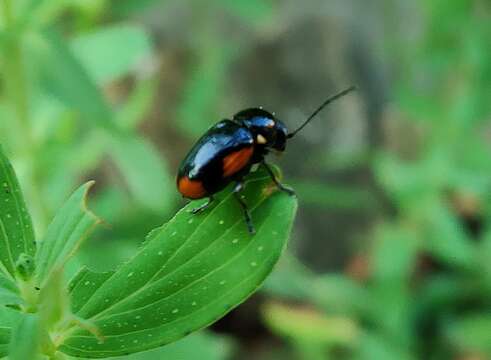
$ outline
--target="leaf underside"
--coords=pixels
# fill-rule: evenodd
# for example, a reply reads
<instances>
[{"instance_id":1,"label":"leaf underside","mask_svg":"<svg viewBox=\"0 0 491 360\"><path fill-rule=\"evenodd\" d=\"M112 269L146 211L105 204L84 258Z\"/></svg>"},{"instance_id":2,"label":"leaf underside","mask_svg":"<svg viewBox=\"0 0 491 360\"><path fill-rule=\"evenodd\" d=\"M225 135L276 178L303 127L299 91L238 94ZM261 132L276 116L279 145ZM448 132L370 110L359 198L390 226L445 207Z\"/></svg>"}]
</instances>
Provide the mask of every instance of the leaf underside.
<instances>
[{"instance_id":1,"label":"leaf underside","mask_svg":"<svg viewBox=\"0 0 491 360\"><path fill-rule=\"evenodd\" d=\"M201 214L195 215L188 213L197 203L189 204L164 226L152 232L142 249L128 262L114 272L100 274L84 269L72 280L70 287L72 310L78 317L90 321L100 329L105 341L100 341L87 331L77 327L72 328L60 348L62 352L74 356L96 358L122 355L151 349L174 341L215 321L243 301L256 290L270 272L280 256L290 232L296 208L296 198L277 191L266 172L259 171L250 176L242 194L251 211L257 233L253 236L248 233L242 211L230 191L221 192L213 205Z\"/></svg>"}]
</instances>

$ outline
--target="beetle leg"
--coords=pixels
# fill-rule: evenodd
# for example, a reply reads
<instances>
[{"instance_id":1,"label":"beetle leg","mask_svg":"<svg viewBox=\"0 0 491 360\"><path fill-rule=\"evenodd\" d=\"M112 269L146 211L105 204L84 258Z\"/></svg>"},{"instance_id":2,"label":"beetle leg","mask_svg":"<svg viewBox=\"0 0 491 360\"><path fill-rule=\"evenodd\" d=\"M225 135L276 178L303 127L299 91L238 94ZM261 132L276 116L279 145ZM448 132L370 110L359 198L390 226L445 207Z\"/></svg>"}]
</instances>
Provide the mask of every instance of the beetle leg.
<instances>
[{"instance_id":1,"label":"beetle leg","mask_svg":"<svg viewBox=\"0 0 491 360\"><path fill-rule=\"evenodd\" d=\"M237 200L241 206L243 211L247 227L250 234L255 234L256 231L252 222L250 214L246 204L243 200L240 195L240 191L243 189L243 185L244 185L242 181L238 181L235 186L233 190L234 195Z\"/></svg>"},{"instance_id":2,"label":"beetle leg","mask_svg":"<svg viewBox=\"0 0 491 360\"><path fill-rule=\"evenodd\" d=\"M213 196L209 196L208 201L200 206L191 210L192 215L193 214L196 214L203 211L207 208L208 208L211 203L212 203L214 199Z\"/></svg>"},{"instance_id":3,"label":"beetle leg","mask_svg":"<svg viewBox=\"0 0 491 360\"><path fill-rule=\"evenodd\" d=\"M278 188L280 190L292 196L296 195L294 190L287 187L282 184L276 177L276 176L268 164L264 161L261 162L261 163L265 168L273 181Z\"/></svg>"}]
</instances>

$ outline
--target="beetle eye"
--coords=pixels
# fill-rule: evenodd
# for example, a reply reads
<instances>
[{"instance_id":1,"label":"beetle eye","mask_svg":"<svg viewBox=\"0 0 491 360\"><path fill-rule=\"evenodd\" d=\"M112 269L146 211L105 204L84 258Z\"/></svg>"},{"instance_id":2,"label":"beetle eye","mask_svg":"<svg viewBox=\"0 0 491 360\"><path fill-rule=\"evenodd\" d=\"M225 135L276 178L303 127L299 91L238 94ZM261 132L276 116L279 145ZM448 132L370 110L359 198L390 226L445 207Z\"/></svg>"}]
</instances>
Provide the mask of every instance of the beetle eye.
<instances>
[{"instance_id":1,"label":"beetle eye","mask_svg":"<svg viewBox=\"0 0 491 360\"><path fill-rule=\"evenodd\" d=\"M266 144L267 142L267 140L263 135L259 134L256 138L256 142L259 144Z\"/></svg>"}]
</instances>

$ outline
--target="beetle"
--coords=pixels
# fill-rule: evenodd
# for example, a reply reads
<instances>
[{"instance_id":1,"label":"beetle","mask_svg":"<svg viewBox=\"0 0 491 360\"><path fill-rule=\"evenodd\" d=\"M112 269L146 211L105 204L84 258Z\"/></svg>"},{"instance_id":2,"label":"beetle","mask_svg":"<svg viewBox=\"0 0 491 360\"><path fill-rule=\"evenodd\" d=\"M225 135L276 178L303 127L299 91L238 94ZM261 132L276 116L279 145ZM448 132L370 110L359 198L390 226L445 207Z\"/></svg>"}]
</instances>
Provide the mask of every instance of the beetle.
<instances>
[{"instance_id":1,"label":"beetle","mask_svg":"<svg viewBox=\"0 0 491 360\"><path fill-rule=\"evenodd\" d=\"M235 182L233 193L241 207L250 233L254 235L255 231L247 205L239 194L244 187L243 179L251 171L251 167L255 164L261 164L266 170L278 189L291 195L295 195L293 190L283 185L276 177L271 168L265 161L265 157L272 149L281 152L285 151L287 140L293 137L305 126L325 107L330 103L354 90L354 85L328 98L293 132L288 132L286 125L271 113L261 108L251 108L243 110L235 114L232 119L225 119L212 126L195 144L181 163L177 177L177 189L186 198L194 200L208 197L208 201L191 211L194 215L206 209L214 201L214 194L222 190L231 182Z\"/></svg>"}]
</instances>

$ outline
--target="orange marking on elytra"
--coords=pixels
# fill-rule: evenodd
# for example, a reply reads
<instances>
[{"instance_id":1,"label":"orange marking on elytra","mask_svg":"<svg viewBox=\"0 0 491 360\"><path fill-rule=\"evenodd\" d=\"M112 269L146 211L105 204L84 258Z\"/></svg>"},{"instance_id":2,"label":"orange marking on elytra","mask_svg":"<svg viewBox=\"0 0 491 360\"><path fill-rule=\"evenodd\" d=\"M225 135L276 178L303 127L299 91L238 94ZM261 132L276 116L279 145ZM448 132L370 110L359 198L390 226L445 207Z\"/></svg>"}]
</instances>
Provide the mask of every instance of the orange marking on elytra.
<instances>
[{"instance_id":1,"label":"orange marking on elytra","mask_svg":"<svg viewBox=\"0 0 491 360\"><path fill-rule=\"evenodd\" d=\"M202 182L197 180L192 180L185 176L178 179L178 189L181 194L186 197L192 199L198 199L202 198L206 195L206 191L203 186Z\"/></svg>"},{"instance_id":2,"label":"orange marking on elytra","mask_svg":"<svg viewBox=\"0 0 491 360\"><path fill-rule=\"evenodd\" d=\"M247 147L232 153L223 158L223 177L228 177L240 171L243 167L247 165L253 153L253 146Z\"/></svg>"}]
</instances>

